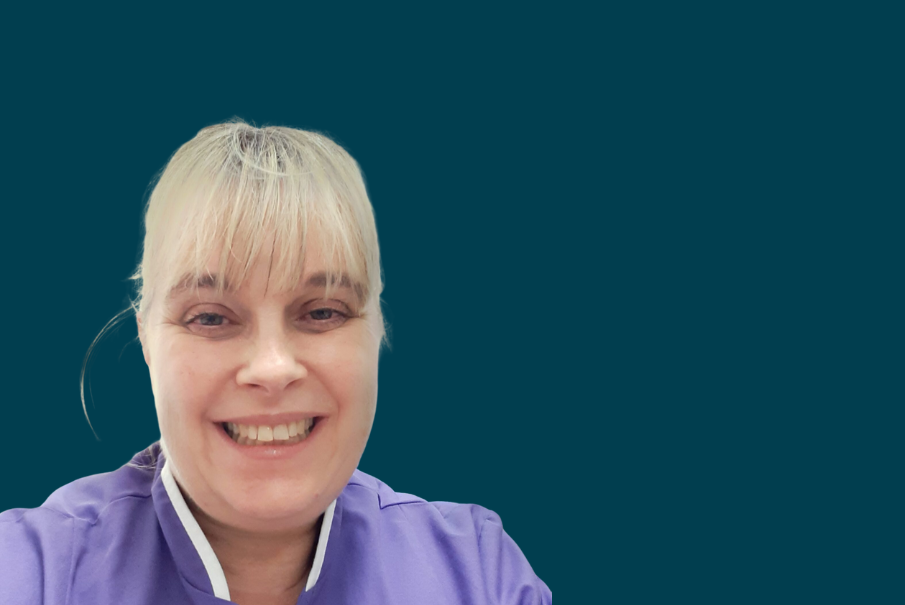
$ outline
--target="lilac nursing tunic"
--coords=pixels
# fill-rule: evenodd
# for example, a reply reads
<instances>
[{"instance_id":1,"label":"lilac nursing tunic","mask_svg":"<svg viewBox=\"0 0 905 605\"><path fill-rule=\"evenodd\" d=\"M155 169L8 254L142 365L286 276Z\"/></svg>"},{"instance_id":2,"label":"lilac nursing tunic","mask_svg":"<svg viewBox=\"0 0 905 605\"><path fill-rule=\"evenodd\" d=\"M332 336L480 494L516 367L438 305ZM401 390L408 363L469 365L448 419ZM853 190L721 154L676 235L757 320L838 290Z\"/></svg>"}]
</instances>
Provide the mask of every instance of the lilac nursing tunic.
<instances>
[{"instance_id":1,"label":"lilac nursing tunic","mask_svg":"<svg viewBox=\"0 0 905 605\"><path fill-rule=\"evenodd\" d=\"M56 604L61 605L210 605L229 602L229 589L218 560L188 508L156 443L130 463L154 468L142 469L127 465L114 472L83 478L56 490L39 509L11 509L0 514L0 605ZM394 491L375 478L356 470L344 490L325 512L309 578L297 604L396 604L552 604L552 592L535 574L515 542L504 532L498 515L477 505L434 502Z\"/></svg>"}]
</instances>

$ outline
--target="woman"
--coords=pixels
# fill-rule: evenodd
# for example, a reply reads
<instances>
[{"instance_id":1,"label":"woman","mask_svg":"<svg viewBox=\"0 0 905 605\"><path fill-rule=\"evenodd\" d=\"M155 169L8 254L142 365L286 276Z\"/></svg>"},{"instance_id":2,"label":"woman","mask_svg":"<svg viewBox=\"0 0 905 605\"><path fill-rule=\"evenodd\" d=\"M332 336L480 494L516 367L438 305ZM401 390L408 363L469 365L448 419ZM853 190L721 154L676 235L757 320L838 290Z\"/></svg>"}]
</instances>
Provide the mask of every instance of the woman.
<instances>
[{"instance_id":1,"label":"woman","mask_svg":"<svg viewBox=\"0 0 905 605\"><path fill-rule=\"evenodd\" d=\"M16 509L0 514L0 603L132 604L285 603L552 603L552 593L535 574L494 513L478 506L430 502L397 492L356 468L366 445L376 410L378 354L385 334L379 299L382 287L376 229L372 210L357 164L343 149L322 135L285 128L258 129L240 122L206 127L173 155L152 193L145 217L146 232L135 306L140 342L150 374L162 439L116 472L81 479L59 489L39 509Z\"/></svg>"}]
</instances>

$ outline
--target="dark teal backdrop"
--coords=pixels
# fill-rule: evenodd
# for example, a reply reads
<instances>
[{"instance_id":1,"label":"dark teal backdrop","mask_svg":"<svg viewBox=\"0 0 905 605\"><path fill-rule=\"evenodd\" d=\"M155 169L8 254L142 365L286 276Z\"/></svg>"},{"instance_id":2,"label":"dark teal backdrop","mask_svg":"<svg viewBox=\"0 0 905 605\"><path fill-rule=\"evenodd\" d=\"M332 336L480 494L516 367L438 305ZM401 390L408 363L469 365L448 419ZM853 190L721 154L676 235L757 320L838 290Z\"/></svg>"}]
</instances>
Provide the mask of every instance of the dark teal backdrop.
<instances>
[{"instance_id":1,"label":"dark teal backdrop","mask_svg":"<svg viewBox=\"0 0 905 605\"><path fill-rule=\"evenodd\" d=\"M396 488L428 499L477 503L496 511L537 572L552 587L561 581L562 561L556 556L556 522L564 507L554 415L564 407L556 375L565 362L550 358L564 305L554 284L562 268L552 257L563 235L552 231L546 216L558 200L556 182L544 172L551 134L538 135L538 128L556 115L540 116L530 77L541 51L523 37L471 40L487 51L465 59L458 54L459 34L445 28L384 41L382 55L372 50L382 41L366 18L351 31L300 13L262 15L254 26L238 15L193 19L153 16L114 24L111 14L55 14L7 45L16 62L8 65L3 153L4 361L2 369L6 434L0 443L3 466L0 509L38 506L57 487L82 476L113 470L159 437L149 382L131 320L98 347L90 368L90 416L102 440L93 438L79 402L79 371L86 349L106 322L127 304L141 236L140 220L150 181L177 148L204 126L237 116L260 125L286 125L325 132L347 148L361 165L376 213L385 275L385 311L391 326L392 349L382 354L377 419L360 468ZM302 19L293 27L282 27L288 19Z\"/></svg>"},{"instance_id":2,"label":"dark teal backdrop","mask_svg":"<svg viewBox=\"0 0 905 605\"><path fill-rule=\"evenodd\" d=\"M0 170L4 413L0 508L39 505L53 489L80 476L114 469L158 437L151 393L131 323L100 346L91 373L97 443L82 415L77 383L82 357L98 330L127 302L148 184L173 151L205 125L238 116L259 124L283 124L327 132L360 160L376 212L386 276L385 306L394 347L382 356L377 420L360 467L397 489L431 499L479 503L498 512L540 577L575 603L901 603L902 353L902 75L901 16L894 10L839 5L698 3L545 6L487 2L471 5L341 7L331 15L315 7L121 12L85 7L12 9L5 14Z\"/></svg>"}]
</instances>

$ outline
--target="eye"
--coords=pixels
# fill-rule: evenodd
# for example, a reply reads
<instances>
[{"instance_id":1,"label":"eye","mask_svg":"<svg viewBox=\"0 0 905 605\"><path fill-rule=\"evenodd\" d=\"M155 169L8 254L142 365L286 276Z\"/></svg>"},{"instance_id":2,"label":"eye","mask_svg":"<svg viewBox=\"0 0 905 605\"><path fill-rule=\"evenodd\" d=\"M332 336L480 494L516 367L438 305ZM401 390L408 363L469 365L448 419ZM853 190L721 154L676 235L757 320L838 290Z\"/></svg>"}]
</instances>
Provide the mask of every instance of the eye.
<instances>
[{"instance_id":1,"label":"eye","mask_svg":"<svg viewBox=\"0 0 905 605\"><path fill-rule=\"evenodd\" d=\"M223 325L225 318L221 315L213 313L202 313L192 319L203 326L218 326Z\"/></svg>"},{"instance_id":2,"label":"eye","mask_svg":"<svg viewBox=\"0 0 905 605\"><path fill-rule=\"evenodd\" d=\"M332 319L337 312L333 309L329 308L322 308L310 312L310 316L315 320L328 320Z\"/></svg>"},{"instance_id":3,"label":"eye","mask_svg":"<svg viewBox=\"0 0 905 605\"><path fill-rule=\"evenodd\" d=\"M208 311L204 311L195 314L186 319L184 323L189 330L199 335L206 336L215 336L219 337L231 334L239 327L237 323L231 320L224 314Z\"/></svg>"},{"instance_id":4,"label":"eye","mask_svg":"<svg viewBox=\"0 0 905 605\"><path fill-rule=\"evenodd\" d=\"M324 332L337 328L346 322L349 318L351 314L332 307L321 307L310 310L299 319L301 323L307 331L318 332Z\"/></svg>"}]
</instances>

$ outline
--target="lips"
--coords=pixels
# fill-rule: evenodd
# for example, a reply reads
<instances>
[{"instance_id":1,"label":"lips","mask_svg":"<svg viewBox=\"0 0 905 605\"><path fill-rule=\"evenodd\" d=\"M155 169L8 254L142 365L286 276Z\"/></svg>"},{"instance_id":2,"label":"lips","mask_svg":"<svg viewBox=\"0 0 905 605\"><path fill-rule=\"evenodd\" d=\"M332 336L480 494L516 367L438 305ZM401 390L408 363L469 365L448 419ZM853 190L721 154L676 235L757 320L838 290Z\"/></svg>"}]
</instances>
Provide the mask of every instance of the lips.
<instances>
[{"instance_id":1,"label":"lips","mask_svg":"<svg viewBox=\"0 0 905 605\"><path fill-rule=\"evenodd\" d=\"M282 414L237 416L215 420L210 427L219 435L228 452L229 458L223 460L224 464L233 465L258 464L264 463L268 465L281 460L286 461L293 460L292 464L301 465L312 463L317 454L307 454L318 448L319 435L329 428L331 416L319 416L309 413L288 413ZM294 438L264 441L259 427L265 426L263 438L268 438L268 427L270 431L270 438L280 424L284 424L288 435L290 423L305 423L310 422L311 426L303 438L297 433ZM243 439L240 432L243 424L248 432L253 425L257 431L254 440L250 441L248 433ZM271 472L272 468L266 467L256 467L254 472L259 473ZM239 440L234 438L235 430L239 430ZM230 428L231 424L235 425L235 429ZM282 435L281 429L278 435Z\"/></svg>"},{"instance_id":2,"label":"lips","mask_svg":"<svg viewBox=\"0 0 905 605\"><path fill-rule=\"evenodd\" d=\"M308 417L296 421L264 423L253 423L225 422L221 423L222 428L233 441L240 445L251 446L266 446L289 445L304 441L313 429L317 421L317 417Z\"/></svg>"}]
</instances>

